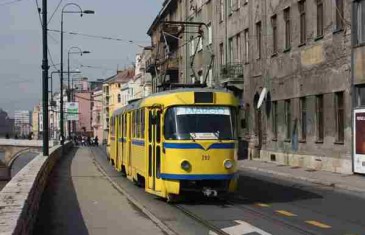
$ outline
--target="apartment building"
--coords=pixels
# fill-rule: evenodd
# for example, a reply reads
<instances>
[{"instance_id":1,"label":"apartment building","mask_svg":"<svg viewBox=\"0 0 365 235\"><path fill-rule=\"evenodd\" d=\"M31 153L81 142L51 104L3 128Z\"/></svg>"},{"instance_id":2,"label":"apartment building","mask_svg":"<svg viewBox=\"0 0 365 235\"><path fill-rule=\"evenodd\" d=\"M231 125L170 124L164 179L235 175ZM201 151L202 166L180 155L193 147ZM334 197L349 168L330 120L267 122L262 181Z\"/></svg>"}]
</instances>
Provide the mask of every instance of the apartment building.
<instances>
[{"instance_id":1,"label":"apartment building","mask_svg":"<svg viewBox=\"0 0 365 235\"><path fill-rule=\"evenodd\" d=\"M265 0L261 1L249 0L171 0L165 1L161 10L148 31L151 38L153 60L146 66L153 75L152 83L155 91L173 87L174 83L198 84L229 89L240 99L240 136L243 149L240 153L252 159L270 161L288 165L299 166L344 173L352 172L352 143L351 117L352 113L351 92L351 14L354 1L346 0L327 1L323 0ZM260 94L265 96L264 102L259 105ZM358 67L362 69L360 61ZM359 76L365 74L360 71Z\"/></svg>"}]
</instances>

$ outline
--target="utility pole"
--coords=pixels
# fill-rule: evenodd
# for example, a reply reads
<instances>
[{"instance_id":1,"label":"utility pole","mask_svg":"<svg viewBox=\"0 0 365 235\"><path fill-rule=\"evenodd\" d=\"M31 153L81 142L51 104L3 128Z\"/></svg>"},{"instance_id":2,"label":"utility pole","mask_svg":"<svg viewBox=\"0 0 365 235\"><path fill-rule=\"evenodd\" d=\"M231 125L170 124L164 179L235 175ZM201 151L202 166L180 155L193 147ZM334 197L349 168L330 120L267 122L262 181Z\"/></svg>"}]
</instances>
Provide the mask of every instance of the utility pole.
<instances>
[{"instance_id":1,"label":"utility pole","mask_svg":"<svg viewBox=\"0 0 365 235\"><path fill-rule=\"evenodd\" d=\"M43 46L43 50L42 71L42 85L43 89L42 93L43 99L43 156L48 156L49 154L49 140L48 135L49 135L48 131L49 127L48 118L48 72L49 68L48 63L48 51L47 30L47 0L42 0L42 28Z\"/></svg>"}]
</instances>

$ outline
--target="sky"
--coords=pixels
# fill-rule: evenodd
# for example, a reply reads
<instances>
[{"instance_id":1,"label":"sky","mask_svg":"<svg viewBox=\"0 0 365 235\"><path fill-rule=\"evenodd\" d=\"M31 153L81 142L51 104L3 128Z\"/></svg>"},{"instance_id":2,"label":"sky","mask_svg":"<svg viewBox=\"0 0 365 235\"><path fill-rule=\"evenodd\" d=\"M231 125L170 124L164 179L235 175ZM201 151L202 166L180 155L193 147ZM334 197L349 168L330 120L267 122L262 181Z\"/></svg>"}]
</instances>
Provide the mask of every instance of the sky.
<instances>
[{"instance_id":1,"label":"sky","mask_svg":"<svg viewBox=\"0 0 365 235\"><path fill-rule=\"evenodd\" d=\"M12 116L15 110L32 110L35 105L41 102L42 95L41 86L42 72L41 68L42 58L42 38L41 25L36 6L36 0L18 0L12 4L13 0L0 0L0 107L6 111ZM150 39L146 33L151 24L161 8L163 0L73 0L72 2L80 5L83 10L95 10L94 15L68 14L64 14L64 31L78 32L80 33L132 40L140 45L150 45ZM116 71L131 65L135 60L135 55L142 49L138 46L130 43L110 40L104 40L73 35L64 34L64 70L67 70L67 55L68 49L75 46L92 53L81 56L76 54L70 55L71 70L79 69L84 77L88 77L90 81L106 78L113 75ZM60 30L61 8L71 1L61 0L48 0L48 14L49 20L48 29ZM51 55L50 62L50 72L56 70L52 65L52 60L59 70L60 56L60 33L49 32L48 42ZM59 90L59 77L54 75L53 90ZM60 1L62 5L55 11ZM38 0L40 7L42 0ZM70 7L68 10L78 9ZM54 17L50 19L54 11Z\"/></svg>"}]
</instances>

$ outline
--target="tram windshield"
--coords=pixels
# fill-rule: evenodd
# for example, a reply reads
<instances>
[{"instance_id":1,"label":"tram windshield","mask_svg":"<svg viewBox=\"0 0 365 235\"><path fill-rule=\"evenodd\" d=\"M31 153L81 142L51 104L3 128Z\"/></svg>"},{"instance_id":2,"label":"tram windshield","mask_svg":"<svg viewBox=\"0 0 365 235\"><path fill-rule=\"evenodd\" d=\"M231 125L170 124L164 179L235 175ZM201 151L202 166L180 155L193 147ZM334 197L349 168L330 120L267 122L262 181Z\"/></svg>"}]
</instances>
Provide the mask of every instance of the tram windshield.
<instances>
[{"instance_id":1,"label":"tram windshield","mask_svg":"<svg viewBox=\"0 0 365 235\"><path fill-rule=\"evenodd\" d=\"M212 140L214 139L225 140L235 139L235 110L230 107L197 106L182 106L180 107L173 107L168 109L165 116L165 121L164 129L165 139L170 140Z\"/></svg>"}]
</instances>

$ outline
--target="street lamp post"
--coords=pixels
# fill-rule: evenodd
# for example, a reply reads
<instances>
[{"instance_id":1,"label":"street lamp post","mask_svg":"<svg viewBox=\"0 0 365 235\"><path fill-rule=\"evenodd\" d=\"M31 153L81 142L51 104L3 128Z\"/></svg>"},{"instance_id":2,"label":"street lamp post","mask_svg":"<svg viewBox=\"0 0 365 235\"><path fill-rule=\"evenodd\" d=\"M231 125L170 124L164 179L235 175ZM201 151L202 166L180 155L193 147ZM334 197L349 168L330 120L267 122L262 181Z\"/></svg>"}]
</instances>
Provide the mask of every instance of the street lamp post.
<instances>
[{"instance_id":1,"label":"street lamp post","mask_svg":"<svg viewBox=\"0 0 365 235\"><path fill-rule=\"evenodd\" d=\"M89 51L83 51L78 47L71 47L68 51L68 84L67 101L70 102L74 100L71 100L71 94L73 87L70 88L70 54L80 54L82 56L84 54L88 54L91 52ZM71 122L72 121L68 120L68 136L71 136ZM73 52L74 48L75 49L79 50L77 52Z\"/></svg>"},{"instance_id":2,"label":"street lamp post","mask_svg":"<svg viewBox=\"0 0 365 235\"><path fill-rule=\"evenodd\" d=\"M80 14L81 18L83 15L84 14L94 14L94 11L89 10L85 10L83 11L81 7L78 4L74 3L68 3L63 7L61 15L61 63L60 67L61 71L60 70L61 76L60 80L61 84L61 88L60 92L61 96L60 103L60 112L61 132L61 145L65 144L64 143L65 136L64 135L64 119L63 100L63 23L64 25L63 17L64 13L73 13ZM77 8L79 9L75 11L65 11L65 9L69 6L73 6Z\"/></svg>"},{"instance_id":3,"label":"street lamp post","mask_svg":"<svg viewBox=\"0 0 365 235\"><path fill-rule=\"evenodd\" d=\"M59 74L61 73L60 70L55 71L51 72L51 76L49 77L51 80L51 101L50 105L51 107L55 106L53 99L53 75L55 74ZM66 73L73 74L78 74L81 72L79 71L69 71ZM62 93L60 93L60 97L61 97L60 103L63 98ZM63 88L62 84L60 84L60 91L61 89L62 88ZM54 114L53 116L53 126L54 124ZM62 126L62 124L60 121L60 126ZM52 108L51 111L53 111L54 112ZM63 73L65 73L64 71ZM61 114L61 111L60 112ZM54 130L54 127L53 128Z\"/></svg>"}]
</instances>

